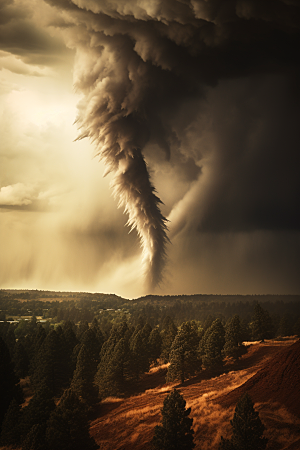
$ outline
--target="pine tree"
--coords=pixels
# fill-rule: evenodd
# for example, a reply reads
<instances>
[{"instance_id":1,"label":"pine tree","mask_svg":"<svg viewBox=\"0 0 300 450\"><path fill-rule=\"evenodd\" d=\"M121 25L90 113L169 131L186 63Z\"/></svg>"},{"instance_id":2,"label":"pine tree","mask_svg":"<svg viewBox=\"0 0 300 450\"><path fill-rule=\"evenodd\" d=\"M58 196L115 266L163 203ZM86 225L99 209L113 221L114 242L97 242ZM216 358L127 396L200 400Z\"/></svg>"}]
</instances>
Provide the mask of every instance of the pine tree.
<instances>
[{"instance_id":1,"label":"pine tree","mask_svg":"<svg viewBox=\"0 0 300 450\"><path fill-rule=\"evenodd\" d=\"M260 419L258 412L254 411L254 406L250 396L246 392L239 400L236 407L233 419L231 420L232 430L232 437L228 440L221 437L221 442L218 450L264 450L267 445L268 439L262 436L265 428Z\"/></svg>"},{"instance_id":2,"label":"pine tree","mask_svg":"<svg viewBox=\"0 0 300 450\"><path fill-rule=\"evenodd\" d=\"M250 325L252 332L252 336L254 340L259 340L263 341L273 336L273 327L272 320L267 310L264 310L259 303L256 303L254 307L254 314Z\"/></svg>"},{"instance_id":3,"label":"pine tree","mask_svg":"<svg viewBox=\"0 0 300 450\"><path fill-rule=\"evenodd\" d=\"M175 389L165 398L162 410L161 409L162 417L161 425L156 425L154 432L154 436L152 440L152 450L192 450L195 446L193 439L194 432L192 428L193 419L188 417L191 411L191 408L186 409L186 402L180 393Z\"/></svg>"},{"instance_id":4,"label":"pine tree","mask_svg":"<svg viewBox=\"0 0 300 450\"><path fill-rule=\"evenodd\" d=\"M98 345L100 349L99 351L101 351L102 346L105 340L104 336L101 330L98 320L95 318L94 318L90 328L95 334L97 341Z\"/></svg>"},{"instance_id":5,"label":"pine tree","mask_svg":"<svg viewBox=\"0 0 300 450\"><path fill-rule=\"evenodd\" d=\"M14 447L20 445L21 433L20 423L21 421L21 410L20 406L16 400L17 399L13 399L10 404L3 421L1 430L1 434L0 445L5 446L10 446Z\"/></svg>"},{"instance_id":6,"label":"pine tree","mask_svg":"<svg viewBox=\"0 0 300 450\"><path fill-rule=\"evenodd\" d=\"M278 327L276 334L277 337L281 337L290 336L292 333L291 319L289 315L290 314L284 314L281 318L279 322Z\"/></svg>"},{"instance_id":7,"label":"pine tree","mask_svg":"<svg viewBox=\"0 0 300 450\"><path fill-rule=\"evenodd\" d=\"M77 395L81 400L89 406L91 406L98 402L98 390L94 383L94 380L96 372L96 367L94 360L94 355L91 348L82 343L80 351L78 355L76 367L71 384L71 388Z\"/></svg>"},{"instance_id":8,"label":"pine tree","mask_svg":"<svg viewBox=\"0 0 300 450\"><path fill-rule=\"evenodd\" d=\"M31 378L31 381L36 389L40 383L45 382L52 391L54 395L59 395L64 387L68 385L70 374L70 368L68 359L64 351L65 349L64 342L60 331L51 330L44 340L39 350L35 363L35 370Z\"/></svg>"},{"instance_id":9,"label":"pine tree","mask_svg":"<svg viewBox=\"0 0 300 450\"><path fill-rule=\"evenodd\" d=\"M149 338L149 356L150 364L152 363L157 364L157 361L161 353L162 342L162 338L158 328L154 328L151 332Z\"/></svg>"},{"instance_id":10,"label":"pine tree","mask_svg":"<svg viewBox=\"0 0 300 450\"><path fill-rule=\"evenodd\" d=\"M119 396L124 392L125 376L125 372L128 366L129 350L128 342L125 338L121 338L110 354L106 355L105 359L100 362L96 378L99 390L100 397L103 398L110 396Z\"/></svg>"},{"instance_id":11,"label":"pine tree","mask_svg":"<svg viewBox=\"0 0 300 450\"><path fill-rule=\"evenodd\" d=\"M88 322L86 320L84 321L80 321L79 325L78 326L76 336L79 341L81 341L81 338L83 335L89 328Z\"/></svg>"},{"instance_id":12,"label":"pine tree","mask_svg":"<svg viewBox=\"0 0 300 450\"><path fill-rule=\"evenodd\" d=\"M167 382L171 382L177 380L181 380L182 384L186 378L194 374L201 369L201 359L198 352L199 336L195 322L186 322L181 325L173 342L170 354L170 364L167 375Z\"/></svg>"},{"instance_id":13,"label":"pine tree","mask_svg":"<svg viewBox=\"0 0 300 450\"><path fill-rule=\"evenodd\" d=\"M2 422L12 400L15 398L18 404L22 403L23 399L23 394L21 389L19 385L19 380L15 374L13 364L11 359L9 350L7 346L0 336L0 428L2 423Z\"/></svg>"},{"instance_id":14,"label":"pine tree","mask_svg":"<svg viewBox=\"0 0 300 450\"><path fill-rule=\"evenodd\" d=\"M10 356L12 358L16 341L16 339L13 327L14 326L10 325L4 338L5 343L7 346L9 350Z\"/></svg>"},{"instance_id":15,"label":"pine tree","mask_svg":"<svg viewBox=\"0 0 300 450\"><path fill-rule=\"evenodd\" d=\"M98 366L95 379L99 389L99 394L101 398L104 398L111 395L118 395L123 392L126 375L130 359L129 345L130 331L126 322L122 322L112 328L109 338L102 346L100 354L100 362Z\"/></svg>"},{"instance_id":16,"label":"pine tree","mask_svg":"<svg viewBox=\"0 0 300 450\"><path fill-rule=\"evenodd\" d=\"M129 345L130 345L130 357L131 361L130 365L131 367L131 371L137 381L139 378L140 374L144 373L148 371L150 367L150 360L149 337L152 330L149 324L146 324L140 329L139 325L131 337Z\"/></svg>"},{"instance_id":17,"label":"pine tree","mask_svg":"<svg viewBox=\"0 0 300 450\"><path fill-rule=\"evenodd\" d=\"M67 364L69 367L69 371L70 375L73 374L76 364L76 358L74 358L73 352L75 347L79 344L79 340L77 338L74 330L76 329L74 324L70 321L67 321L63 324L62 329L63 339L65 357L67 360Z\"/></svg>"},{"instance_id":18,"label":"pine tree","mask_svg":"<svg viewBox=\"0 0 300 450\"><path fill-rule=\"evenodd\" d=\"M46 425L47 424L38 424L40 423L33 425L32 427L26 436L22 443L22 450L48 450L48 446L45 439Z\"/></svg>"},{"instance_id":19,"label":"pine tree","mask_svg":"<svg viewBox=\"0 0 300 450\"><path fill-rule=\"evenodd\" d=\"M224 354L229 357L233 357L236 360L243 354L245 353L246 349L242 344L242 331L240 319L237 314L230 319L226 325L225 336Z\"/></svg>"},{"instance_id":20,"label":"pine tree","mask_svg":"<svg viewBox=\"0 0 300 450\"><path fill-rule=\"evenodd\" d=\"M42 345L47 335L46 331L45 331L44 327L40 326L38 326L34 333L31 345L30 351L31 355L29 369L30 380L33 385L34 383L35 373L38 367L39 361L39 352Z\"/></svg>"},{"instance_id":21,"label":"pine tree","mask_svg":"<svg viewBox=\"0 0 300 450\"><path fill-rule=\"evenodd\" d=\"M29 367L29 358L26 350L24 346L21 337L16 343L14 349L13 356L14 368L16 375L20 378L24 378L28 375Z\"/></svg>"},{"instance_id":22,"label":"pine tree","mask_svg":"<svg viewBox=\"0 0 300 450\"><path fill-rule=\"evenodd\" d=\"M95 372L100 361L100 353L102 346L103 342L101 342L101 331L97 333L98 338L96 334L97 330L93 329L88 329L83 335L81 341L89 350L91 359L94 366L94 368Z\"/></svg>"},{"instance_id":23,"label":"pine tree","mask_svg":"<svg viewBox=\"0 0 300 450\"><path fill-rule=\"evenodd\" d=\"M216 319L212 324L207 330L204 335L200 344L199 351L203 356L202 361L205 368L209 369L214 368L221 367L223 363L222 352L225 342L225 332L224 328L220 319Z\"/></svg>"},{"instance_id":24,"label":"pine tree","mask_svg":"<svg viewBox=\"0 0 300 450\"><path fill-rule=\"evenodd\" d=\"M45 428L50 415L55 408L55 404L52 391L48 387L45 383L41 383L37 389L34 395L29 402L29 403L23 410L21 426L21 432L23 440L24 440L32 428L34 426L38 424Z\"/></svg>"},{"instance_id":25,"label":"pine tree","mask_svg":"<svg viewBox=\"0 0 300 450\"><path fill-rule=\"evenodd\" d=\"M49 450L95 450L99 448L92 437L89 434L89 425L85 407L75 394L71 389L67 389L64 393L59 404L51 414L47 423L46 440Z\"/></svg>"},{"instance_id":26,"label":"pine tree","mask_svg":"<svg viewBox=\"0 0 300 450\"><path fill-rule=\"evenodd\" d=\"M171 349L171 347L177 333L177 328L174 323L172 319L168 316L165 317L162 327L162 349L161 356L162 360L166 363L169 362L169 356Z\"/></svg>"}]
</instances>

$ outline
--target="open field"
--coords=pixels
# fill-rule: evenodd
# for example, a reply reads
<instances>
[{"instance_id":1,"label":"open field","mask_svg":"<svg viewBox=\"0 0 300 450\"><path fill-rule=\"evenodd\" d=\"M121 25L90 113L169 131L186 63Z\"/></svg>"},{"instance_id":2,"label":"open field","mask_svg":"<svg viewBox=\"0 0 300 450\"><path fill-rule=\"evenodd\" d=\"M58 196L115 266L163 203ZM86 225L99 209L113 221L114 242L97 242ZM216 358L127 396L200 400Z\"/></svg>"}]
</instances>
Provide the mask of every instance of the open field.
<instances>
[{"instance_id":1,"label":"open field","mask_svg":"<svg viewBox=\"0 0 300 450\"><path fill-rule=\"evenodd\" d=\"M299 405L300 399L300 383L289 386L286 377L286 372L291 378L291 373L285 369L285 362L289 360L287 351L296 339L280 341L267 341L263 343L253 343L248 346L248 353L243 356L237 364L227 360L223 373L211 373L204 371L198 376L182 384L165 384L166 366L155 368L145 375L136 387L139 394L123 399L111 398L101 403L96 417L92 420L90 432L102 450L150 450L150 443L155 425L160 422L160 411L165 397L173 387L179 388L187 403L187 407L191 407L191 416L194 420L193 425L195 436L196 450L217 450L221 434L225 437L230 435L230 422L232 418L235 406L234 390L247 382L251 384L252 377L262 373L261 379L266 371L272 379L272 366L277 367L282 359L282 376L278 371L273 375L277 382L278 398L294 389L294 397ZM265 434L269 439L268 450L300 450L300 414L283 403L276 401L276 389L271 399L262 401L255 399L255 405L266 428ZM299 344L294 352L297 361L292 363L292 370L300 360ZM280 375L284 385L277 379ZM297 370L295 376L299 378Z\"/></svg>"}]
</instances>

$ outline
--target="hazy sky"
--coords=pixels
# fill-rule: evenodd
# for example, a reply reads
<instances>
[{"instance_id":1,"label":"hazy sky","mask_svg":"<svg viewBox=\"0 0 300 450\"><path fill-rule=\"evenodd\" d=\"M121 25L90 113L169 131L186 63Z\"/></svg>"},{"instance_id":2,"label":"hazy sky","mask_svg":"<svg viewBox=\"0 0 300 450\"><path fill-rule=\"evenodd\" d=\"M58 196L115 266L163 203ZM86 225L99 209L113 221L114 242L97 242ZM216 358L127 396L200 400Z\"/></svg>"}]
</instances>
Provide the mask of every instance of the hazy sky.
<instances>
[{"instance_id":1,"label":"hazy sky","mask_svg":"<svg viewBox=\"0 0 300 450\"><path fill-rule=\"evenodd\" d=\"M109 292L131 298L155 291L160 294L207 293L300 293L300 184L299 179L300 155L300 6L298 0L0 0L0 287Z\"/></svg>"}]
</instances>

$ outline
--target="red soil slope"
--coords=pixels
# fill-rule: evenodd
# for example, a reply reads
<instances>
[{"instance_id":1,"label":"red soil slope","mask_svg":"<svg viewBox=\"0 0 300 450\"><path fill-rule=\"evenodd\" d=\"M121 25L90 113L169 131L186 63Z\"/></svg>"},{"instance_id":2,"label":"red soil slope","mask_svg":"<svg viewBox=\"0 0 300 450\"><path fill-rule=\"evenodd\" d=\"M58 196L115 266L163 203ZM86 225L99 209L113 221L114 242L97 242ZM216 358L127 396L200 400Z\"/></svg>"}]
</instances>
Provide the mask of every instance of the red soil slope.
<instances>
[{"instance_id":1,"label":"red soil slope","mask_svg":"<svg viewBox=\"0 0 300 450\"><path fill-rule=\"evenodd\" d=\"M143 378L136 388L137 395L121 399L108 399L100 404L98 413L90 425L90 432L100 446L100 450L150 450L150 443L153 436L154 428L161 420L160 410L164 399L174 386L178 388L187 402L187 407L191 407L191 416L193 420L194 438L196 445L195 450L218 450L221 435L228 438L231 433L230 421L233 416L236 400L244 391L238 391L244 386L262 370L265 380L272 370L274 382L269 384L276 390L276 383L281 384L279 373L279 367L283 366L282 378L286 380L288 369L284 370L284 361L289 361L294 353L299 356L299 341L295 347L289 341L257 343L250 345L247 353L236 363L227 361L224 373L212 374L203 371L198 376L187 381L183 385L165 384L166 369L161 367L153 370ZM260 416L266 427L266 435L269 440L269 450L300 450L300 419L288 412L285 406L279 407L274 402L262 403L267 396L265 392L260 392L256 400L255 410L259 410ZM300 398L296 392L299 387L297 383L297 374L294 374L290 387L293 397ZM277 403L282 396L286 404L285 397L288 387L275 399ZM277 370L275 363L278 359L279 363ZM231 394L236 396L231 398Z\"/></svg>"},{"instance_id":2,"label":"red soil slope","mask_svg":"<svg viewBox=\"0 0 300 450\"><path fill-rule=\"evenodd\" d=\"M248 392L255 403L268 402L268 401L277 402L283 405L293 414L300 417L300 340L292 345L283 349L270 359L258 372L242 385L219 399L219 403L223 406L227 406L236 404L239 398L243 393Z\"/></svg>"}]
</instances>

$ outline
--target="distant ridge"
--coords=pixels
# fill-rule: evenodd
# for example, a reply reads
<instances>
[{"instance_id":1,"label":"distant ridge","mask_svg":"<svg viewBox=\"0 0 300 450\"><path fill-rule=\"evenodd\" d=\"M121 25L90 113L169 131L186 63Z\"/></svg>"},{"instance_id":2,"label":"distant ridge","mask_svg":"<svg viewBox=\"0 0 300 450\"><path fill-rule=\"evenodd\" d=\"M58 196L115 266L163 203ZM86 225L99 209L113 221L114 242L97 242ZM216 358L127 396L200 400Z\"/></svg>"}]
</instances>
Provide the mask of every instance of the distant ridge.
<instances>
[{"instance_id":1,"label":"distant ridge","mask_svg":"<svg viewBox=\"0 0 300 450\"><path fill-rule=\"evenodd\" d=\"M240 301L245 302L251 302L256 301L260 302L277 301L300 301L300 294L192 294L170 295L157 295L151 294L144 296L140 297L132 300L141 301L151 301L149 302L158 301L192 301L199 301L236 302Z\"/></svg>"},{"instance_id":2,"label":"distant ridge","mask_svg":"<svg viewBox=\"0 0 300 450\"><path fill-rule=\"evenodd\" d=\"M157 303L161 304L165 302L169 304L177 301L206 302L247 302L251 303L255 301L260 303L273 302L300 302L300 294L189 294L167 295L159 295L151 294L131 299L125 298L116 294L110 293L70 291L56 291L32 289L0 289L0 294L5 295L12 295L26 294L35 296L37 298L51 295L63 298L68 297L83 297L92 299L105 298L113 298L122 302L136 302L147 303L149 302L153 304Z\"/></svg>"}]
</instances>

